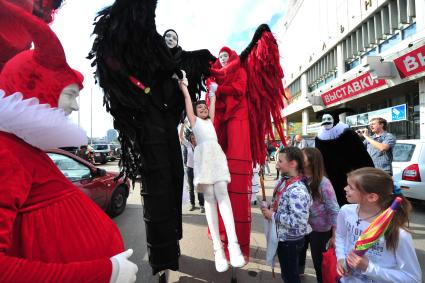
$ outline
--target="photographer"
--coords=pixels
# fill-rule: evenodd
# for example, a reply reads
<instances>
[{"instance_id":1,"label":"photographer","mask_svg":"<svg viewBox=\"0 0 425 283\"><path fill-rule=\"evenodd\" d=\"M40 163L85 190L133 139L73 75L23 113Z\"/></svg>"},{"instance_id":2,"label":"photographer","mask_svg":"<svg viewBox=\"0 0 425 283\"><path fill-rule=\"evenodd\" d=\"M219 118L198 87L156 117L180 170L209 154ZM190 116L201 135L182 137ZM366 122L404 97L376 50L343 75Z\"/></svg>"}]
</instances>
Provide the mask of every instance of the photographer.
<instances>
[{"instance_id":1,"label":"photographer","mask_svg":"<svg viewBox=\"0 0 425 283\"><path fill-rule=\"evenodd\" d=\"M385 119L378 117L380 118L374 118L370 120L369 125L370 129L373 134L372 136L369 136L369 132L367 128L357 130L358 135L364 138L364 143L366 147L368 152L372 159L376 168L380 168L388 173L392 176L392 164L393 158L392 149L396 142L396 140L394 136L386 131L387 127L387 122Z\"/></svg>"}]
</instances>

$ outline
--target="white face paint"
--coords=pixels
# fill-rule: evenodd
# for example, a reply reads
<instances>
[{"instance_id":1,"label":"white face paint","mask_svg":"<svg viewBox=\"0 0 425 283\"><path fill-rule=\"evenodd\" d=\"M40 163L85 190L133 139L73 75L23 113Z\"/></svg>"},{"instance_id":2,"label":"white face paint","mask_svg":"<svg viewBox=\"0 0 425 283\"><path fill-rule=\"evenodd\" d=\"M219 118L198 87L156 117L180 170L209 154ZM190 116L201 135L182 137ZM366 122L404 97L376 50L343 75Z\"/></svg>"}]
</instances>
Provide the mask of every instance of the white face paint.
<instances>
[{"instance_id":1,"label":"white face paint","mask_svg":"<svg viewBox=\"0 0 425 283\"><path fill-rule=\"evenodd\" d=\"M178 37L176 33L172 31L168 31L165 35L164 40L165 38L166 45L171 49L177 46L178 42Z\"/></svg>"},{"instance_id":2,"label":"white face paint","mask_svg":"<svg viewBox=\"0 0 425 283\"><path fill-rule=\"evenodd\" d=\"M219 56L219 60L222 66L225 66L226 65L229 58L229 54L226 52L224 51L220 53Z\"/></svg>"},{"instance_id":3,"label":"white face paint","mask_svg":"<svg viewBox=\"0 0 425 283\"><path fill-rule=\"evenodd\" d=\"M77 84L71 84L64 88L61 93L59 98L58 107L59 108L63 109L66 115L70 114L74 111L78 111L79 107L77 102L77 98L80 92L79 88Z\"/></svg>"},{"instance_id":4,"label":"white face paint","mask_svg":"<svg viewBox=\"0 0 425 283\"><path fill-rule=\"evenodd\" d=\"M329 114L325 114L322 116L322 120L321 125L327 130L331 129L334 125L334 121L333 117Z\"/></svg>"}]
</instances>

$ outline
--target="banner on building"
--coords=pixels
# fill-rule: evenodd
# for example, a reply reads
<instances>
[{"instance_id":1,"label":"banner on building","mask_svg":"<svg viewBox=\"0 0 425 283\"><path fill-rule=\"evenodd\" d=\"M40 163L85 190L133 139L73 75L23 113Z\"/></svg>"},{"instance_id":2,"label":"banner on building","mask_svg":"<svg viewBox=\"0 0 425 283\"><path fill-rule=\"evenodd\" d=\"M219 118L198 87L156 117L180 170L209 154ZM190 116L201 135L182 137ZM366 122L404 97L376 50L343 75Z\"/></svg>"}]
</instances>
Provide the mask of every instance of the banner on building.
<instances>
[{"instance_id":1,"label":"banner on building","mask_svg":"<svg viewBox=\"0 0 425 283\"><path fill-rule=\"evenodd\" d=\"M386 85L386 81L382 79L378 79L374 80L370 75L370 73L366 73L327 92L321 95L324 105L327 106L331 105L345 99L356 96L376 88Z\"/></svg>"},{"instance_id":2,"label":"banner on building","mask_svg":"<svg viewBox=\"0 0 425 283\"><path fill-rule=\"evenodd\" d=\"M394 60L394 62L399 73L401 78L406 78L425 71L425 45L424 45Z\"/></svg>"},{"instance_id":3,"label":"banner on building","mask_svg":"<svg viewBox=\"0 0 425 283\"><path fill-rule=\"evenodd\" d=\"M321 127L321 123L315 123L307 125L307 134L317 134L319 131Z\"/></svg>"},{"instance_id":4,"label":"banner on building","mask_svg":"<svg viewBox=\"0 0 425 283\"><path fill-rule=\"evenodd\" d=\"M403 105L399 105L391 107L378 110L360 114L348 116L346 118L346 123L351 127L356 127L367 126L372 118L378 118L378 117L386 119L388 123L402 121L407 119L407 108L406 104L401 104Z\"/></svg>"}]
</instances>

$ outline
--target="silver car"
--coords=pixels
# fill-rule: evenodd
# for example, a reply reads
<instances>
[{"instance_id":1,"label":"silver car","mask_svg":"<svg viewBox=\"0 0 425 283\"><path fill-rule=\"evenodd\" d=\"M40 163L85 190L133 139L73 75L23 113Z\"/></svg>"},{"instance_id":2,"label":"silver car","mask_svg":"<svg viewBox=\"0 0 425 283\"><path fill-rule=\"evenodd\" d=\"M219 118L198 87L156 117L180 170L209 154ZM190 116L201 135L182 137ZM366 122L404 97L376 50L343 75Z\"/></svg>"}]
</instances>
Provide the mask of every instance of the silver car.
<instances>
[{"instance_id":1,"label":"silver car","mask_svg":"<svg viewBox=\"0 0 425 283\"><path fill-rule=\"evenodd\" d=\"M394 182L400 186L405 197L416 199L425 200L425 140L398 140L393 149L393 176Z\"/></svg>"}]
</instances>

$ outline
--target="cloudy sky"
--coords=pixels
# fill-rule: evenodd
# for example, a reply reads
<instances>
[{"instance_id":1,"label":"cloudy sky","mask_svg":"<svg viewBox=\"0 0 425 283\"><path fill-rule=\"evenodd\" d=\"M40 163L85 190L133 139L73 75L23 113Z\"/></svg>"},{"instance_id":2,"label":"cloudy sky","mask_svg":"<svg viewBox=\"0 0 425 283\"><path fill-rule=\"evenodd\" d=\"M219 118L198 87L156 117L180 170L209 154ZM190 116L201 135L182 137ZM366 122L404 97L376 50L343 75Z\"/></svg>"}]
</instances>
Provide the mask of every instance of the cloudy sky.
<instances>
[{"instance_id":1,"label":"cloudy sky","mask_svg":"<svg viewBox=\"0 0 425 283\"><path fill-rule=\"evenodd\" d=\"M179 33L179 45L186 50L192 50L207 48L216 56L220 48L225 45L240 52L248 45L257 26L263 23L268 23L274 33L280 33L283 26L283 15L287 0L176 0L158 0L156 16L157 31L161 34L168 28L174 28ZM84 83L85 87L80 94L80 112L72 114L71 118L80 124L87 132L88 136L99 137L105 136L108 129L112 128L112 118L107 114L102 105L102 91L95 85L89 60L85 59L91 47L92 41L91 37L93 18L100 9L114 2L110 0L98 0L94 1L80 0L67 0L56 16L52 29L56 32L64 47L69 65L83 73L85 77Z\"/></svg>"}]
</instances>

